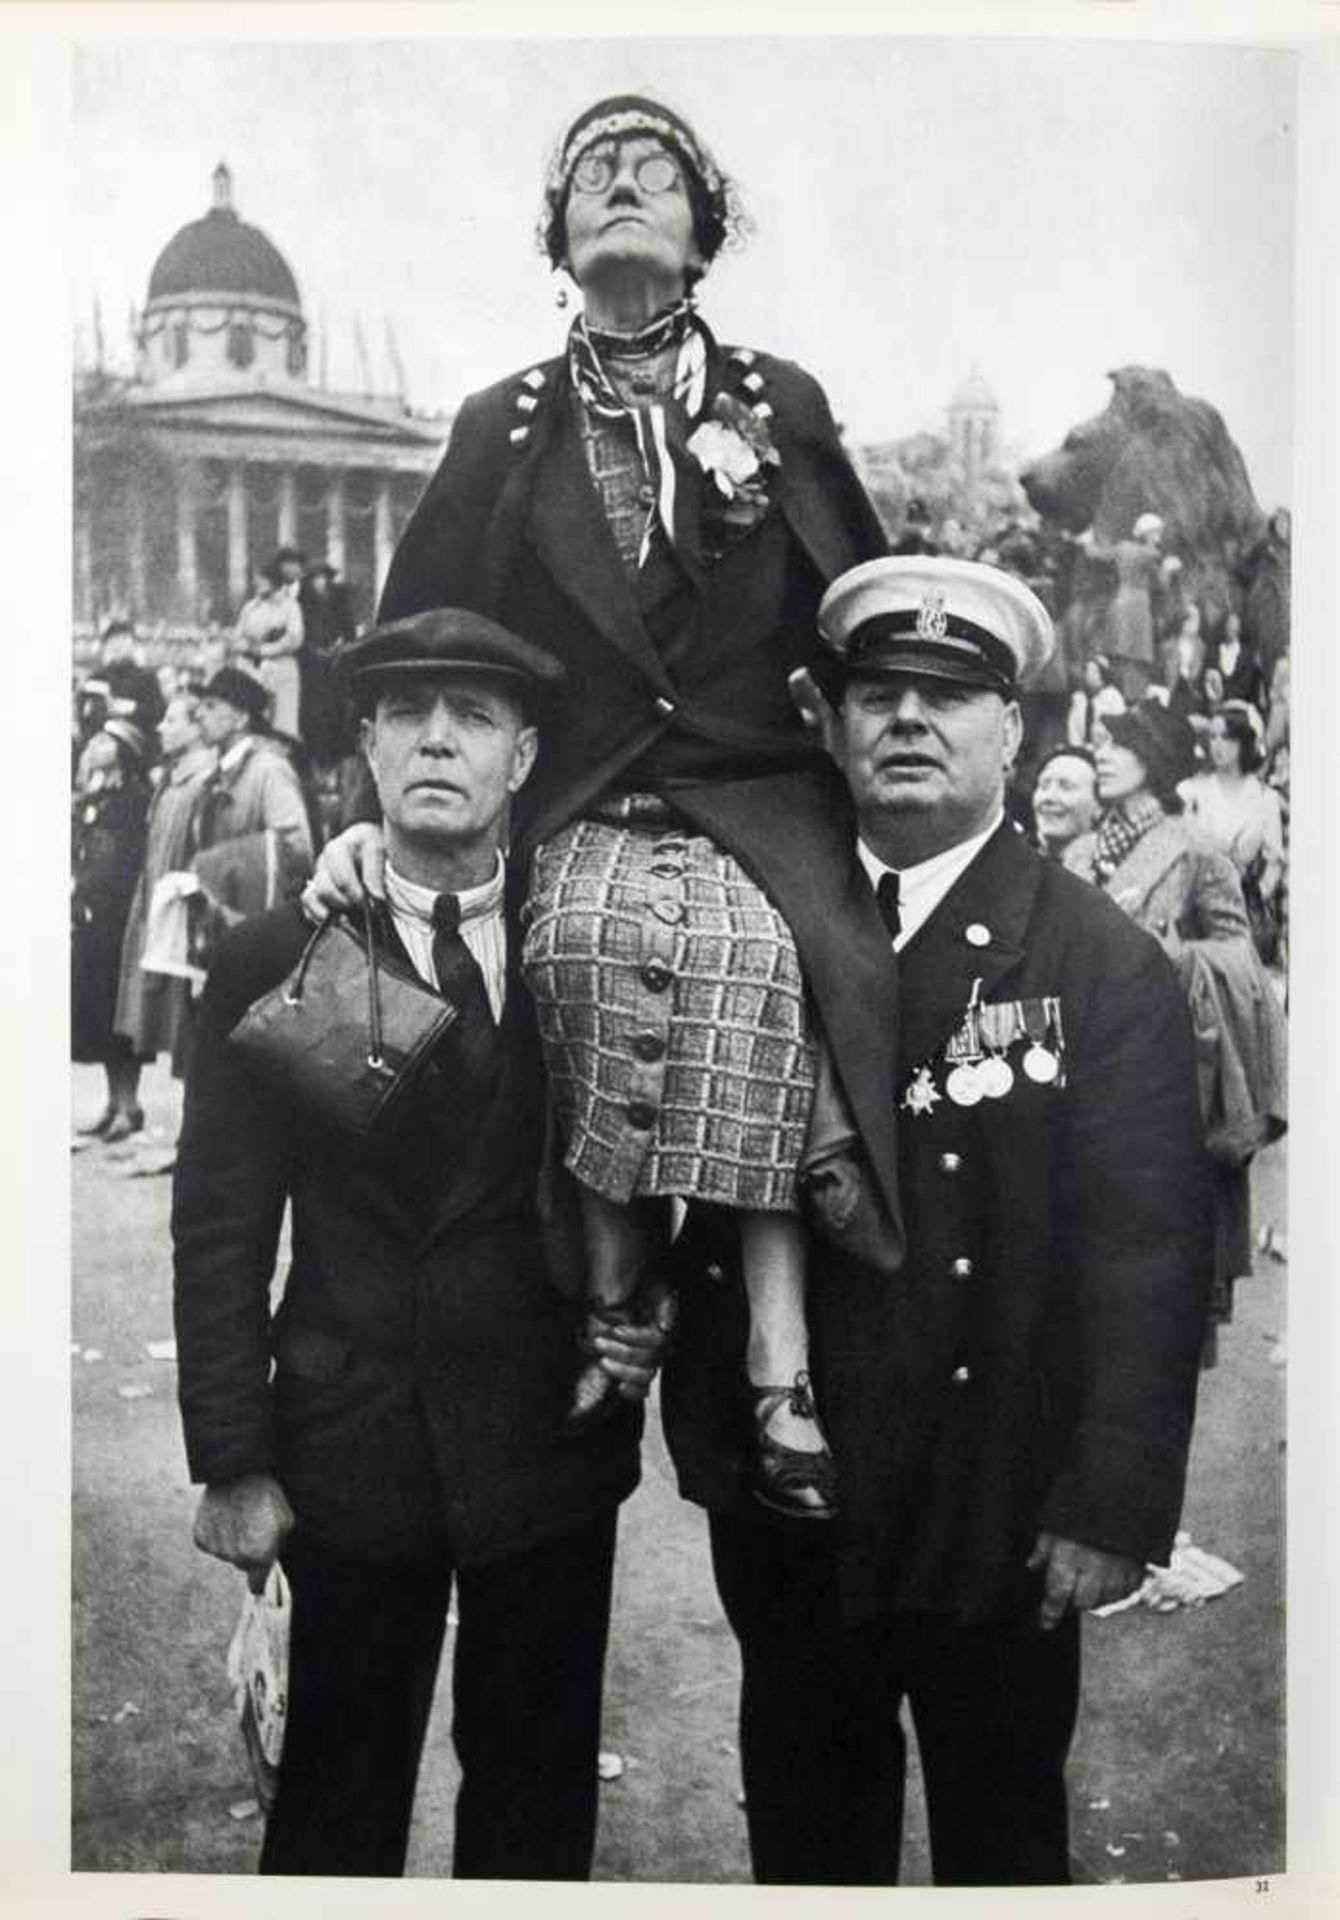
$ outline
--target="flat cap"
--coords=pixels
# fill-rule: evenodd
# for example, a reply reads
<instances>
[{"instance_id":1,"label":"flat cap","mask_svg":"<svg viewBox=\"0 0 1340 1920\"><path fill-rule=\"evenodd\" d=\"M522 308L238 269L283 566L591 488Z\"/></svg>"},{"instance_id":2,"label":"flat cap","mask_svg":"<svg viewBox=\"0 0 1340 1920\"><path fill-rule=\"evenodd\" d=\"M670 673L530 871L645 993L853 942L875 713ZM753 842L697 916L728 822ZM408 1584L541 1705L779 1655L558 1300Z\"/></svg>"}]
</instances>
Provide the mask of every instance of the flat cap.
<instances>
[{"instance_id":1,"label":"flat cap","mask_svg":"<svg viewBox=\"0 0 1340 1920\"><path fill-rule=\"evenodd\" d=\"M356 683L375 676L463 671L492 673L526 681L534 688L552 687L566 676L564 668L554 656L479 613L461 608L432 608L377 626L338 648L333 659L338 669Z\"/></svg>"},{"instance_id":2,"label":"flat cap","mask_svg":"<svg viewBox=\"0 0 1340 1920\"><path fill-rule=\"evenodd\" d=\"M832 583L819 606L818 621L821 638L846 676L913 673L995 690L1009 696L1049 659L1055 642L1051 618L1037 596L1014 575L981 563L937 556L911 555L876 559L849 570Z\"/></svg>"}]
</instances>

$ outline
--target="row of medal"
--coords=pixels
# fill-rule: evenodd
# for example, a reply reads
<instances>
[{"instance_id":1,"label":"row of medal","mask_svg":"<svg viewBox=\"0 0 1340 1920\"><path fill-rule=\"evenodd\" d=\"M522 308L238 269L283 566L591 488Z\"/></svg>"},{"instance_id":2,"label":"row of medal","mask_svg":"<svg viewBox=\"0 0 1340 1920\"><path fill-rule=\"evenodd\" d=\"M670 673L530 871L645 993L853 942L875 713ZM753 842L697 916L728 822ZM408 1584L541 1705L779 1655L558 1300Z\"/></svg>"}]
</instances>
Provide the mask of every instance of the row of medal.
<instances>
[{"instance_id":1,"label":"row of medal","mask_svg":"<svg viewBox=\"0 0 1340 1920\"><path fill-rule=\"evenodd\" d=\"M1052 996L1018 1001L986 1004L979 1001L980 981L976 981L961 1023L944 1048L944 1093L957 1106L968 1107L1007 1096L1016 1083L1016 1070L1007 1056L1018 1043L1026 1043L1018 1065L1027 1079L1040 1086L1064 1086L1064 1042L1059 998ZM927 1112L939 1097L930 1069L923 1065L908 1088L902 1104L914 1112Z\"/></svg>"}]
</instances>

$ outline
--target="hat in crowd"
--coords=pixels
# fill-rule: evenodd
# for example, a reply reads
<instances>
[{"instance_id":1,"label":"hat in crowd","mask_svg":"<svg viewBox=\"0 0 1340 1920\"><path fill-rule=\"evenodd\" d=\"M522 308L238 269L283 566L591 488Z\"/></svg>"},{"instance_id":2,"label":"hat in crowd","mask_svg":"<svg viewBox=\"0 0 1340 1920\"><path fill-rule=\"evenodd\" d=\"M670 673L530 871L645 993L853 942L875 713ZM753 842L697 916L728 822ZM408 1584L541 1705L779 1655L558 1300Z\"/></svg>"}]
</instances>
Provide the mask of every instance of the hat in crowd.
<instances>
[{"instance_id":1,"label":"hat in crowd","mask_svg":"<svg viewBox=\"0 0 1340 1920\"><path fill-rule=\"evenodd\" d=\"M114 739L135 759L143 764L148 762L151 752L151 742L145 732L132 721L121 716L115 716L104 721L101 731Z\"/></svg>"},{"instance_id":2,"label":"hat in crowd","mask_svg":"<svg viewBox=\"0 0 1340 1920\"><path fill-rule=\"evenodd\" d=\"M1140 539L1147 533L1163 533L1165 524L1164 519L1159 515L1151 511L1145 511L1140 514L1133 524L1133 538Z\"/></svg>"},{"instance_id":3,"label":"hat in crowd","mask_svg":"<svg viewBox=\"0 0 1340 1920\"><path fill-rule=\"evenodd\" d=\"M205 683L200 695L201 700L218 700L230 705L245 715L252 726L256 727L264 722L269 702L268 691L255 676L235 667L223 666Z\"/></svg>"},{"instance_id":4,"label":"hat in crowd","mask_svg":"<svg viewBox=\"0 0 1340 1920\"><path fill-rule=\"evenodd\" d=\"M264 571L268 574L276 571L286 564L294 564L303 569L306 564L306 557L301 550L289 545L280 546Z\"/></svg>"},{"instance_id":5,"label":"hat in crowd","mask_svg":"<svg viewBox=\"0 0 1340 1920\"><path fill-rule=\"evenodd\" d=\"M1172 797L1179 785L1197 772L1194 732L1183 714L1153 699L1146 699L1120 713L1104 716L1102 723L1110 740L1134 753L1144 766L1149 786L1160 797Z\"/></svg>"},{"instance_id":6,"label":"hat in crowd","mask_svg":"<svg viewBox=\"0 0 1340 1920\"><path fill-rule=\"evenodd\" d=\"M456 608L433 608L377 626L338 648L334 656L336 667L358 689L387 676L464 672L496 674L524 684L531 692L554 686L566 676L560 662L551 654L475 611Z\"/></svg>"},{"instance_id":7,"label":"hat in crowd","mask_svg":"<svg viewBox=\"0 0 1340 1920\"><path fill-rule=\"evenodd\" d=\"M1237 716L1247 725L1259 747L1264 747L1265 727L1261 713L1254 704L1244 699L1235 697L1221 701L1214 711L1215 716Z\"/></svg>"},{"instance_id":8,"label":"hat in crowd","mask_svg":"<svg viewBox=\"0 0 1340 1920\"><path fill-rule=\"evenodd\" d=\"M859 565L835 579L824 596L818 612L819 634L847 678L910 673L998 691L1008 697L1050 658L1054 643L1053 622L1039 598L1015 576L981 563L928 555L882 557Z\"/></svg>"}]
</instances>

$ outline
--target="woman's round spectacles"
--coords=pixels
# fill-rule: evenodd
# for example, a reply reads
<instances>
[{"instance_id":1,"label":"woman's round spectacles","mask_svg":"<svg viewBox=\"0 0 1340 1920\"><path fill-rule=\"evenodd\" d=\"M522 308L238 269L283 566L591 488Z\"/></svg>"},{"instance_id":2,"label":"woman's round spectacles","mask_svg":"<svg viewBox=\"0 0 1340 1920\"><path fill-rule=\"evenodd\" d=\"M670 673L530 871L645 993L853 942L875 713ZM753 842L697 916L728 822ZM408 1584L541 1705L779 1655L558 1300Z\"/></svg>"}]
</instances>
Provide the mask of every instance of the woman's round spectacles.
<instances>
[{"instance_id":1,"label":"woman's round spectacles","mask_svg":"<svg viewBox=\"0 0 1340 1920\"><path fill-rule=\"evenodd\" d=\"M618 151L613 148L598 148L585 153L575 165L572 176L574 189L587 194L606 192L618 173ZM671 155L663 151L652 151L642 155L633 165L633 175L639 187L650 195L671 191L680 181L680 169Z\"/></svg>"}]
</instances>

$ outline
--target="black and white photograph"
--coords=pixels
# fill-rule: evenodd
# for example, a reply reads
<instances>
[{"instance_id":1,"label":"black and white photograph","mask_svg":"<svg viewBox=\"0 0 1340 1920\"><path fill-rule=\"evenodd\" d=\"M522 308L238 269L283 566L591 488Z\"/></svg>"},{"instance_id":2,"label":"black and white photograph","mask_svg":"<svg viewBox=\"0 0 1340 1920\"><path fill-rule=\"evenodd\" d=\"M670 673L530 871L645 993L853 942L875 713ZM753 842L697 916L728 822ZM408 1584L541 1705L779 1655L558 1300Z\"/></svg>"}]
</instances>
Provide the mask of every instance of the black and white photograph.
<instances>
[{"instance_id":1,"label":"black and white photograph","mask_svg":"<svg viewBox=\"0 0 1340 1920\"><path fill-rule=\"evenodd\" d=\"M57 47L67 120L60 192L63 478L38 641L58 686L69 908L41 963L62 977L58 1058L68 1324L48 1384L63 1406L67 1586L41 1593L68 1661L66 1873L146 1901L125 1876L327 1879L813 1888L1156 1890L1212 1881L1280 1904L1332 1853L1302 1822L1328 1789L1292 1759L1299 1678L1331 1568L1296 1602L1309 1513L1329 1528L1323 1246L1299 1215L1329 1034L1306 984L1325 836L1309 838L1320 667L1336 622L1306 565L1335 516L1303 462L1333 391L1315 388L1316 63L1335 54L1299 33L1103 32L1100 5L1053 9L1046 33L716 22L534 30L336 8L85 10ZM1313 1109L1291 1124L1289 1054Z\"/></svg>"}]
</instances>

